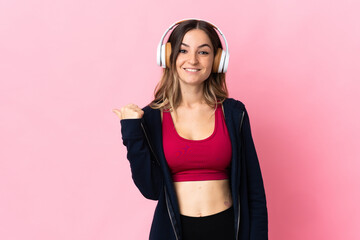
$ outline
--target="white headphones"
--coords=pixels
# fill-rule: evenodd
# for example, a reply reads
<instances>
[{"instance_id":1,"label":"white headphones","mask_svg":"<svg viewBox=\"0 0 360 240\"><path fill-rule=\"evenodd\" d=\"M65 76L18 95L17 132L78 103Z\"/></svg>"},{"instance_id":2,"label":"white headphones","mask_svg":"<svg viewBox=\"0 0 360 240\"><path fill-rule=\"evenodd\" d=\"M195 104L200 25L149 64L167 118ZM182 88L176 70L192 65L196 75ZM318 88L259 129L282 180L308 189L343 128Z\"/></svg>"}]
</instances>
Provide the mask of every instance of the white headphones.
<instances>
[{"instance_id":1,"label":"white headphones","mask_svg":"<svg viewBox=\"0 0 360 240\"><path fill-rule=\"evenodd\" d=\"M225 52L222 48L218 48L215 54L214 62L212 70L212 72L223 73L227 71L229 61L229 57L228 44L225 37L219 28L217 27L213 24L207 21L199 19L183 19L173 24L167 29L163 35L157 48L157 64L162 67L165 68L170 66L169 61L170 63L171 48L171 44L172 43L168 42L164 45L163 41L167 33L173 28L177 25L185 21L190 20L195 20L207 22L209 24L216 30L219 32L223 39L225 43L226 47L226 51Z\"/></svg>"}]
</instances>

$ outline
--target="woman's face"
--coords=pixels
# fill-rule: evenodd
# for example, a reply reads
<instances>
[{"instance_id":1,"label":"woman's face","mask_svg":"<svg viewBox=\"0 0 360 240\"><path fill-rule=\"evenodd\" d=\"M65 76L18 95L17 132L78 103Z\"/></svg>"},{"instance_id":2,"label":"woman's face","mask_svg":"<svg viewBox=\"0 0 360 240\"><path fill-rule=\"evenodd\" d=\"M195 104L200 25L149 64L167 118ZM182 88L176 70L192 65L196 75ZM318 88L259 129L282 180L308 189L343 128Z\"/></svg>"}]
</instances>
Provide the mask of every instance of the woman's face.
<instances>
[{"instance_id":1,"label":"woman's face","mask_svg":"<svg viewBox=\"0 0 360 240\"><path fill-rule=\"evenodd\" d=\"M199 29L194 29L189 31L185 34L182 42L180 48L179 53L176 60L176 69L181 83L184 84L197 85L202 83L210 76L214 59L214 50L210 39L204 31Z\"/></svg>"}]
</instances>

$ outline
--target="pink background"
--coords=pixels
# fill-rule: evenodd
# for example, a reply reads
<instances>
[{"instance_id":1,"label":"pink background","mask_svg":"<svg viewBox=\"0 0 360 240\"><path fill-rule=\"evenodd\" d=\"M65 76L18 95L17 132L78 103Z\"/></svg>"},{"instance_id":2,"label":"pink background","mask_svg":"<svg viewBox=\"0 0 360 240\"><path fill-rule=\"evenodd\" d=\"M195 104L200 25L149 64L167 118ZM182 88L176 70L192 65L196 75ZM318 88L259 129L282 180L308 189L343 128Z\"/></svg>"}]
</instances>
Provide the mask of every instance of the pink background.
<instances>
[{"instance_id":1,"label":"pink background","mask_svg":"<svg viewBox=\"0 0 360 240\"><path fill-rule=\"evenodd\" d=\"M0 0L0 240L64 240L80 240L147 239L156 202L143 198L132 182L125 148L122 144L119 120L111 110L132 102L144 107L152 98L154 87L160 78L161 70L156 64L156 47L164 30L177 20L190 17L202 18L214 23L223 31L229 42L231 55L227 81L231 96L244 102L249 111L254 138L260 161L268 203L270 239L282 240L327 239L360 239L359 229L360 224L359 129L360 31L359 2L354 0L333 1L319 0L225 1L217 2L185 0L172 3L168 1L80 1Z\"/></svg>"}]
</instances>

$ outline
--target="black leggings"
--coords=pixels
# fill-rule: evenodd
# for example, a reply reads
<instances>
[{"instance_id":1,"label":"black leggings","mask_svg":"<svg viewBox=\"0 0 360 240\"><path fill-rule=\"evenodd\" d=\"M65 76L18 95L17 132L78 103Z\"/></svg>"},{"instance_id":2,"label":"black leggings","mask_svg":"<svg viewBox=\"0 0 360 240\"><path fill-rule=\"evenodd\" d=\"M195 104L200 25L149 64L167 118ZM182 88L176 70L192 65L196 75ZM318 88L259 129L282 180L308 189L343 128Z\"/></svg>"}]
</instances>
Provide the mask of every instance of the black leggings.
<instances>
[{"instance_id":1,"label":"black leggings","mask_svg":"<svg viewBox=\"0 0 360 240\"><path fill-rule=\"evenodd\" d=\"M181 215L181 222L182 226L183 240L235 240L234 219L234 210L232 206L226 210L215 214L203 217L193 217Z\"/></svg>"}]
</instances>

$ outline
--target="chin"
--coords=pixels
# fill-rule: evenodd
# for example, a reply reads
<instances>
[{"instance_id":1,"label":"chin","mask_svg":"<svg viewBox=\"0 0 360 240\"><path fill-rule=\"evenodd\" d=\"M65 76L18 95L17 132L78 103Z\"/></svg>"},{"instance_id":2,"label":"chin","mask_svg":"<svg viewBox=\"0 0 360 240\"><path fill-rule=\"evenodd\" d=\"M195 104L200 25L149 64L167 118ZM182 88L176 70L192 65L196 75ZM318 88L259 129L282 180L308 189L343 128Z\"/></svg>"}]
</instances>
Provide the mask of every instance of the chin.
<instances>
[{"instance_id":1,"label":"chin","mask_svg":"<svg viewBox=\"0 0 360 240\"><path fill-rule=\"evenodd\" d=\"M180 78L180 80L183 84L192 85L199 85L203 84L205 80L193 79L186 79Z\"/></svg>"}]
</instances>

